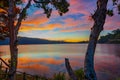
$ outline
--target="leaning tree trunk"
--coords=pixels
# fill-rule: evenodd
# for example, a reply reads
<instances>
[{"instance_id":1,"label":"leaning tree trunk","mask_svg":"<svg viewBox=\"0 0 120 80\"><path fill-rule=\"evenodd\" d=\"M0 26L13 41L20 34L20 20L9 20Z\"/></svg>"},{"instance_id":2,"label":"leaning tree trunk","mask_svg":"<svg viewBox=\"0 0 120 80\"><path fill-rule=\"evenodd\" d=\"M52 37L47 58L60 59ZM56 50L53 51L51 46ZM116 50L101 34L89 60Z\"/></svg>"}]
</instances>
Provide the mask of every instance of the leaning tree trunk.
<instances>
[{"instance_id":1,"label":"leaning tree trunk","mask_svg":"<svg viewBox=\"0 0 120 80\"><path fill-rule=\"evenodd\" d=\"M10 56L11 54L10 62L9 75L9 80L15 80L15 76L17 65L17 52L18 54L17 45L17 35L15 33L14 21L15 17L15 10L14 12L15 5L15 1L13 0L9 0L9 4L8 17L9 20L8 21L9 32L10 44L9 43L10 47Z\"/></svg>"},{"instance_id":2,"label":"leaning tree trunk","mask_svg":"<svg viewBox=\"0 0 120 80\"><path fill-rule=\"evenodd\" d=\"M97 3L97 9L94 14L93 16L92 14L93 21L94 19L94 24L91 30L90 39L89 37L89 42L85 58L84 67L85 76L86 80L97 80L96 74L94 68L94 55L97 42L97 40L101 31L103 30L103 27L105 22L106 16L107 6L108 0L98 0Z\"/></svg>"}]
</instances>

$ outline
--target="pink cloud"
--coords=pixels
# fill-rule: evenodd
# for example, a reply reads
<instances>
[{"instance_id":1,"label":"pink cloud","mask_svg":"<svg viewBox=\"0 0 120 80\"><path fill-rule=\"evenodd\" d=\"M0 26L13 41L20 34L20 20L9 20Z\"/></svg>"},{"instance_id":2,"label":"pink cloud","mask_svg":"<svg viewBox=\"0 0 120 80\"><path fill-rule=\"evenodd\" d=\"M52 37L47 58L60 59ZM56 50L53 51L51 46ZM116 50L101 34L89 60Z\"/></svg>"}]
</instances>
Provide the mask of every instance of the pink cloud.
<instances>
[{"instance_id":1,"label":"pink cloud","mask_svg":"<svg viewBox=\"0 0 120 80\"><path fill-rule=\"evenodd\" d=\"M24 26L20 27L20 30L18 31L24 31L25 33L25 31L38 30L54 30L56 28L61 28L63 26L60 24L56 23L54 24L48 24L44 26L37 26L39 25L33 26Z\"/></svg>"},{"instance_id":2,"label":"pink cloud","mask_svg":"<svg viewBox=\"0 0 120 80\"><path fill-rule=\"evenodd\" d=\"M115 15L112 17L108 17L106 18L106 22L104 26L104 30L114 30L119 28L120 30L120 17Z\"/></svg>"},{"instance_id":3,"label":"pink cloud","mask_svg":"<svg viewBox=\"0 0 120 80\"><path fill-rule=\"evenodd\" d=\"M38 11L35 11L33 15L43 14L44 13L40 10L36 10Z\"/></svg>"},{"instance_id":4,"label":"pink cloud","mask_svg":"<svg viewBox=\"0 0 120 80\"><path fill-rule=\"evenodd\" d=\"M90 15L91 10L93 13L94 7L95 6L90 6L94 3L89 2L89 3L82 0L70 0L70 12L69 10L68 14L83 14L88 16L89 15Z\"/></svg>"},{"instance_id":5,"label":"pink cloud","mask_svg":"<svg viewBox=\"0 0 120 80\"><path fill-rule=\"evenodd\" d=\"M22 0L22 2L27 3L29 1L27 0Z\"/></svg>"},{"instance_id":6,"label":"pink cloud","mask_svg":"<svg viewBox=\"0 0 120 80\"><path fill-rule=\"evenodd\" d=\"M35 16L28 16L30 17L21 23L24 24L32 24L37 25L42 24L48 22L48 17L47 19L45 15L37 16L39 15Z\"/></svg>"},{"instance_id":7,"label":"pink cloud","mask_svg":"<svg viewBox=\"0 0 120 80\"><path fill-rule=\"evenodd\" d=\"M33 16L32 16L25 21L24 20L22 24L21 30L26 31L28 30L26 29L31 30L54 30L55 28L59 28L60 31L65 32L70 32L79 31L90 30L90 29L93 25L93 21L88 20L90 15L90 13L92 13L95 7L95 6L92 5L95 4L96 6L96 2L88 2L81 0L69 0L70 2L70 6L69 10L70 8L69 12L64 15L63 16L63 17L69 15L83 14L85 16L81 16L80 19L74 20L76 19L71 18L67 18L63 20L64 24L57 22L58 23L48 24L46 23L50 21L47 19L45 14L39 16L39 14L42 14L42 11L40 10L36 10L38 11L34 12ZM119 24L120 19L118 19L118 16L113 16L115 17L107 17L107 19L104 27L105 29L103 30L111 30L119 28L120 22ZM54 10L51 16L50 20L58 18L58 16L59 16L57 11L55 10ZM29 26L31 27L25 26L27 24L33 24L34 26L35 27ZM38 26L41 24L45 24L45 26Z\"/></svg>"}]
</instances>

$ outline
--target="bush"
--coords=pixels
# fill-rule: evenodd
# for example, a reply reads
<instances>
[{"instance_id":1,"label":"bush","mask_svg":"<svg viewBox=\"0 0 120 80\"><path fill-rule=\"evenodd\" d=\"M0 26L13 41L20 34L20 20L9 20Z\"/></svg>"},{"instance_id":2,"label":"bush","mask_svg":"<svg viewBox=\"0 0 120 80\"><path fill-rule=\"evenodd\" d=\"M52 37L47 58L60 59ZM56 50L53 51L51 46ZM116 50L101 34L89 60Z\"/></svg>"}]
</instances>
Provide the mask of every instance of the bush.
<instances>
[{"instance_id":1,"label":"bush","mask_svg":"<svg viewBox=\"0 0 120 80\"><path fill-rule=\"evenodd\" d=\"M56 73L54 74L53 79L54 80L65 80L65 73L63 73L59 72L58 74Z\"/></svg>"},{"instance_id":2,"label":"bush","mask_svg":"<svg viewBox=\"0 0 120 80\"><path fill-rule=\"evenodd\" d=\"M74 71L76 76L78 79L79 80L84 80L84 73L83 68L81 68L79 69Z\"/></svg>"}]
</instances>

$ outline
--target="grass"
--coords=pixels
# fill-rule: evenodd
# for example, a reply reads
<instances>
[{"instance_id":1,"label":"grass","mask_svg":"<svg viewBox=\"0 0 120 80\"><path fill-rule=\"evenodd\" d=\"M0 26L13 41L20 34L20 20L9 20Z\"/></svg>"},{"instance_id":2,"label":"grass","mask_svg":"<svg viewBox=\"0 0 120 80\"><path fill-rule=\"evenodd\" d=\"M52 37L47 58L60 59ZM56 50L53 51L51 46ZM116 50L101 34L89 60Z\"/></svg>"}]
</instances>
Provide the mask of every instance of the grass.
<instances>
[{"instance_id":1,"label":"grass","mask_svg":"<svg viewBox=\"0 0 120 80\"><path fill-rule=\"evenodd\" d=\"M74 71L76 76L78 79L79 80L84 80L84 73L83 68L81 68L79 69Z\"/></svg>"},{"instance_id":2,"label":"grass","mask_svg":"<svg viewBox=\"0 0 120 80\"><path fill-rule=\"evenodd\" d=\"M60 73L56 74L56 72L53 77L53 80L66 80L65 73L58 72Z\"/></svg>"},{"instance_id":3,"label":"grass","mask_svg":"<svg viewBox=\"0 0 120 80\"><path fill-rule=\"evenodd\" d=\"M120 80L120 77L116 79L116 80Z\"/></svg>"},{"instance_id":4,"label":"grass","mask_svg":"<svg viewBox=\"0 0 120 80\"><path fill-rule=\"evenodd\" d=\"M73 80L69 78L71 77L67 78L65 73L59 72L60 73L55 73L52 78L48 78L44 76L40 76L34 75L33 76L27 75L24 77L24 79L23 78L24 74L16 74L16 80L71 80ZM84 74L83 69L79 69L74 71L76 76L78 77L78 80L83 80L84 78ZM0 80L6 80L8 75L4 76L6 75L1 75L1 74L5 74L5 71L0 68L0 76Z\"/></svg>"}]
</instances>

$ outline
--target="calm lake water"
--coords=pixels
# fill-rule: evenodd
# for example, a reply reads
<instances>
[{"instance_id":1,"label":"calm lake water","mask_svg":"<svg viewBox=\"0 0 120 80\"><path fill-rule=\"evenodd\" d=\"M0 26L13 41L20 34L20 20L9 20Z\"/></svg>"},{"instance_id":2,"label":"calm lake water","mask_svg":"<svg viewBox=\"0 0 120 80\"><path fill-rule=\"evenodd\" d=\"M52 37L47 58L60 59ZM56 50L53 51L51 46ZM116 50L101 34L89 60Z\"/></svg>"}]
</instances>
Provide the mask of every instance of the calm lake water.
<instances>
[{"instance_id":1,"label":"calm lake water","mask_svg":"<svg viewBox=\"0 0 120 80\"><path fill-rule=\"evenodd\" d=\"M70 60L71 65L73 68L75 70L83 67L84 63L84 59L86 50L87 48L87 44L50 44L46 45L20 45L18 46L19 50L19 55L18 70L21 71L28 72L26 73L41 75L50 76L55 73L60 72L66 72L66 69L64 63L64 58L69 58ZM115 80L115 78L120 77L120 44L98 44L97 47L95 57L95 69L97 73L98 79L101 80ZM3 59L7 61L9 57L9 47L7 46L1 46L0 44L0 55Z\"/></svg>"}]
</instances>

